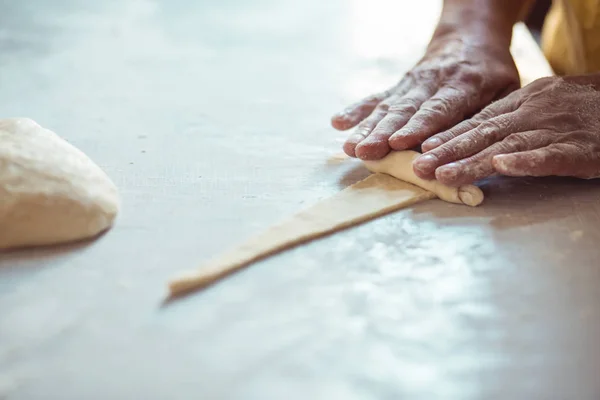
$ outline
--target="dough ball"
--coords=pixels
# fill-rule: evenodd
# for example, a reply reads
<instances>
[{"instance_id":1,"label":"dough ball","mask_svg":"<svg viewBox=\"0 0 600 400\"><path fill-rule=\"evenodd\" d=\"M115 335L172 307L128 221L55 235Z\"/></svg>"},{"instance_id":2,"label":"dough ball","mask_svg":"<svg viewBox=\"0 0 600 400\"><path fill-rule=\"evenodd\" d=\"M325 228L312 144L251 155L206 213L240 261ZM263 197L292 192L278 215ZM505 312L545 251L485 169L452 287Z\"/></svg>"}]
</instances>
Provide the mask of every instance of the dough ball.
<instances>
[{"instance_id":1,"label":"dough ball","mask_svg":"<svg viewBox=\"0 0 600 400\"><path fill-rule=\"evenodd\" d=\"M23 118L0 119L0 249L65 243L94 237L111 226L118 212L119 202L117 188L103 171L87 156L51 131L40 126L32 120Z\"/></svg>"}]
</instances>

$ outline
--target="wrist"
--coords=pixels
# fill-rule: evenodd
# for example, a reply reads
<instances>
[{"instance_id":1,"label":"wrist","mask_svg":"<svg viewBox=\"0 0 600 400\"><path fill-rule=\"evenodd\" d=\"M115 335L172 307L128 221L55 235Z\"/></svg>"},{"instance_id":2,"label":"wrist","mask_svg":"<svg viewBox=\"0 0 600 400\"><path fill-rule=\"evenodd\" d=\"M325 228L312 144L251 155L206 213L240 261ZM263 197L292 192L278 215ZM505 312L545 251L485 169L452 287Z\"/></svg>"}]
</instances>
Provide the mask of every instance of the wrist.
<instances>
[{"instance_id":1,"label":"wrist","mask_svg":"<svg viewBox=\"0 0 600 400\"><path fill-rule=\"evenodd\" d=\"M522 15L523 6L528 2L520 0L445 0L440 20L431 41L446 40L454 38L484 45L509 48L511 43L513 26Z\"/></svg>"},{"instance_id":2,"label":"wrist","mask_svg":"<svg viewBox=\"0 0 600 400\"><path fill-rule=\"evenodd\" d=\"M584 75L569 76L561 77L564 81L571 84L580 85L591 87L595 89L596 91L600 91L600 73L593 73Z\"/></svg>"},{"instance_id":3,"label":"wrist","mask_svg":"<svg viewBox=\"0 0 600 400\"><path fill-rule=\"evenodd\" d=\"M464 23L456 21L446 21L439 23L432 37L431 42L444 41L459 40L471 43L475 45L486 45L496 47L501 47L510 48L512 37L512 27L502 26L495 26L482 20L475 21L471 21Z\"/></svg>"}]
</instances>

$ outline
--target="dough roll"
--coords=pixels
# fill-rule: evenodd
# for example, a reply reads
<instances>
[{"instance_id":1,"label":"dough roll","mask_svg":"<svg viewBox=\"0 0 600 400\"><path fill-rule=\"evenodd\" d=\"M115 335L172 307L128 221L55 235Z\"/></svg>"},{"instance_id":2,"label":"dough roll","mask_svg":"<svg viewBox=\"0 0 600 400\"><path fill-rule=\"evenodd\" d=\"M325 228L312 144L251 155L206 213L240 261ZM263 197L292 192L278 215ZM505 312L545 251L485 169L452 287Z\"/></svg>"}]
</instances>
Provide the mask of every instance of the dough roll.
<instances>
[{"instance_id":1,"label":"dough roll","mask_svg":"<svg viewBox=\"0 0 600 400\"><path fill-rule=\"evenodd\" d=\"M382 159L374 161L362 161L371 172L388 174L403 181L408 182L431 192L444 201L471 206L476 206L482 203L484 196L480 188L473 185L464 185L460 187L453 187L447 186L435 180L425 180L419 177L413 172L412 162L422 154L414 151L398 151L392 152Z\"/></svg>"}]
</instances>

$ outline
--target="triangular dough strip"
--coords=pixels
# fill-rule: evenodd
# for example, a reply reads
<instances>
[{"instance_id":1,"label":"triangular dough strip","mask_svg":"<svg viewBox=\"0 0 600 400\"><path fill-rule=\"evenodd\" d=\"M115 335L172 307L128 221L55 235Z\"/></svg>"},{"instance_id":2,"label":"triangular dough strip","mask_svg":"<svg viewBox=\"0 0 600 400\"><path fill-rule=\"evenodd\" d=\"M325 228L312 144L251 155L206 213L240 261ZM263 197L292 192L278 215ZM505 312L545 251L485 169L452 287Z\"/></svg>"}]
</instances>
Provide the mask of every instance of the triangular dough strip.
<instances>
[{"instance_id":1,"label":"triangular dough strip","mask_svg":"<svg viewBox=\"0 0 600 400\"><path fill-rule=\"evenodd\" d=\"M205 267L173 280L169 284L170 294L174 296L206 286L221 278L265 257L325 235L363 222L421 201L436 198L435 194L383 174L374 174L328 198L276 225L259 235L250 239L235 249L209 262Z\"/></svg>"},{"instance_id":2,"label":"triangular dough strip","mask_svg":"<svg viewBox=\"0 0 600 400\"><path fill-rule=\"evenodd\" d=\"M353 185L276 225L259 235L250 239L238 247L211 261L202 268L172 280L169 284L170 296L175 297L205 287L224 277L245 267L254 262L279 252L328 234L347 228L419 202L437 197L450 202L477 205L483 200L483 195L479 188L470 185L459 188L451 188L434 181L424 181L412 174L412 161L417 153L408 151L391 154L383 160L375 162L367 162L367 167L373 171L380 171ZM407 180L426 187L426 190L396 178Z\"/></svg>"}]
</instances>

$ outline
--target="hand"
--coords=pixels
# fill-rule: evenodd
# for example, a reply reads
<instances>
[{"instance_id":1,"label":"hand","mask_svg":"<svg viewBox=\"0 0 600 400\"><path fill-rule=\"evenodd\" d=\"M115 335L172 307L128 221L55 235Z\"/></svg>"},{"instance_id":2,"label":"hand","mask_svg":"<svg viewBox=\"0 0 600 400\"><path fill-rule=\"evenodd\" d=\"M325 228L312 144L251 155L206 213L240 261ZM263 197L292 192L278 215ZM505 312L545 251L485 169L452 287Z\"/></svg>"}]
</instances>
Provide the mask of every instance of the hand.
<instances>
[{"instance_id":1,"label":"hand","mask_svg":"<svg viewBox=\"0 0 600 400\"><path fill-rule=\"evenodd\" d=\"M565 78L552 77L540 79L494 103L469 120L431 138L421 145L425 154L414 161L414 172L424 179L436 178L444 184L455 186L470 183L496 173L511 176L570 176L582 178L600 177L600 74L586 76Z\"/></svg>"},{"instance_id":2,"label":"hand","mask_svg":"<svg viewBox=\"0 0 600 400\"><path fill-rule=\"evenodd\" d=\"M478 42L454 35L446 35L433 40L422 60L396 85L385 92L369 96L332 117L332 126L339 130L346 130L358 125L355 131L345 142L344 151L350 156L368 160L383 158L391 149L403 150L415 147L431 136L449 128L482 109L495 99L500 98L520 87L519 76L507 44L500 43Z\"/></svg>"}]
</instances>

